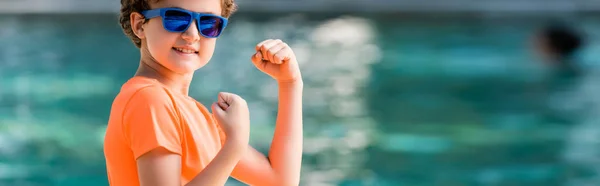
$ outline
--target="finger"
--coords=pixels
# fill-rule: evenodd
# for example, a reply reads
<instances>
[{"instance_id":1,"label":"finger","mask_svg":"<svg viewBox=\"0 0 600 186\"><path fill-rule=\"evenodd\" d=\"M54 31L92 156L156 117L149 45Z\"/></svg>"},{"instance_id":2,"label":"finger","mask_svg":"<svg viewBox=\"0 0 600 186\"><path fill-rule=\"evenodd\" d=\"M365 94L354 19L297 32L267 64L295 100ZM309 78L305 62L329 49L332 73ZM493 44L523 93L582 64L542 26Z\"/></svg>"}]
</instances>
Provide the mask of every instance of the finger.
<instances>
[{"instance_id":1,"label":"finger","mask_svg":"<svg viewBox=\"0 0 600 186\"><path fill-rule=\"evenodd\" d=\"M255 49L256 51L260 51L260 49L262 46L263 45L267 42L272 41L272 39L269 39L265 40L256 45Z\"/></svg>"},{"instance_id":2,"label":"finger","mask_svg":"<svg viewBox=\"0 0 600 186\"><path fill-rule=\"evenodd\" d=\"M270 62L274 61L273 60L273 54L274 54L271 50L271 48L275 47L281 43L283 42L280 40L274 40L269 42L268 42L264 44L261 48L261 51L263 51L263 58L264 58Z\"/></svg>"},{"instance_id":3,"label":"finger","mask_svg":"<svg viewBox=\"0 0 600 186\"><path fill-rule=\"evenodd\" d=\"M273 57L267 52L269 51L268 49L282 42L281 40L273 40L266 43L261 46L260 50L263 56L266 60L273 60L268 58L271 57Z\"/></svg>"},{"instance_id":4,"label":"finger","mask_svg":"<svg viewBox=\"0 0 600 186\"><path fill-rule=\"evenodd\" d=\"M256 65L258 63L259 65L260 61L261 63L263 58L261 52L259 52L257 51L256 53L252 55L251 59L254 64Z\"/></svg>"},{"instance_id":5,"label":"finger","mask_svg":"<svg viewBox=\"0 0 600 186\"><path fill-rule=\"evenodd\" d=\"M273 46L277 44L283 42L279 39L273 40L274 39L270 39L268 40L267 40L261 43L259 48L257 49L262 50L267 50Z\"/></svg>"},{"instance_id":6,"label":"finger","mask_svg":"<svg viewBox=\"0 0 600 186\"><path fill-rule=\"evenodd\" d=\"M218 106L222 109L226 111L229 106L229 105L223 102L217 102Z\"/></svg>"},{"instance_id":7,"label":"finger","mask_svg":"<svg viewBox=\"0 0 600 186\"><path fill-rule=\"evenodd\" d=\"M255 66L260 68L264 67L265 63L266 64L263 60L263 58L261 52L256 52L252 57L252 61Z\"/></svg>"},{"instance_id":8,"label":"finger","mask_svg":"<svg viewBox=\"0 0 600 186\"><path fill-rule=\"evenodd\" d=\"M231 105L233 102L234 101L232 97L233 94L226 92L220 92L218 95L218 102L226 103L227 105Z\"/></svg>"},{"instance_id":9,"label":"finger","mask_svg":"<svg viewBox=\"0 0 600 186\"><path fill-rule=\"evenodd\" d=\"M222 119L224 115L225 117L225 111L222 109L220 107L217 103L218 102L216 102L212 104L211 107L212 112L213 116L219 120L221 117Z\"/></svg>"},{"instance_id":10,"label":"finger","mask_svg":"<svg viewBox=\"0 0 600 186\"><path fill-rule=\"evenodd\" d=\"M224 100L222 102L226 103L229 106L231 106L243 103L244 101L241 97L235 94L226 92L220 92L219 94L220 100Z\"/></svg>"},{"instance_id":11,"label":"finger","mask_svg":"<svg viewBox=\"0 0 600 186\"><path fill-rule=\"evenodd\" d=\"M272 62L276 64L281 64L282 62L282 58L277 56L277 54L285 50L288 46L287 44L282 42L274 46L269 49L271 63Z\"/></svg>"},{"instance_id":12,"label":"finger","mask_svg":"<svg viewBox=\"0 0 600 186\"><path fill-rule=\"evenodd\" d=\"M287 61L289 60L289 56L290 52L289 48L284 48L274 55L274 60L278 62L278 64L282 64Z\"/></svg>"}]
</instances>

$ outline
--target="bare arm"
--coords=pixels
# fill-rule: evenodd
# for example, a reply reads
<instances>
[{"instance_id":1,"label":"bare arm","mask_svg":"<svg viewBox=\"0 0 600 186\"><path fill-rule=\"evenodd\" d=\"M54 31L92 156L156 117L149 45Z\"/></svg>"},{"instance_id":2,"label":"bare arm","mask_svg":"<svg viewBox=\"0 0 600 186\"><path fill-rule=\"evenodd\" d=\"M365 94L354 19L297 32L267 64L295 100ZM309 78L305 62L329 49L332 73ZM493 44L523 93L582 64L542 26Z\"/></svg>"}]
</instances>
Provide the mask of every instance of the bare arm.
<instances>
[{"instance_id":1,"label":"bare arm","mask_svg":"<svg viewBox=\"0 0 600 186\"><path fill-rule=\"evenodd\" d=\"M290 186L299 185L300 177L303 142L302 100L303 84L300 70L294 53L291 48L287 44L280 40L267 39L256 46L256 52L251 59L254 65L261 71L267 74L277 80L279 87L279 98L278 113L275 130L268 158L264 155L251 147L234 170L232 174L233 177L247 184L257 186Z\"/></svg>"},{"instance_id":2,"label":"bare arm","mask_svg":"<svg viewBox=\"0 0 600 186\"><path fill-rule=\"evenodd\" d=\"M247 144L241 143L237 143L226 142L224 146L213 160L209 163L207 167L185 186L197 186L220 185L224 185L231 174L234 168L239 161L242 156L246 151L247 147Z\"/></svg>"},{"instance_id":3,"label":"bare arm","mask_svg":"<svg viewBox=\"0 0 600 186\"><path fill-rule=\"evenodd\" d=\"M251 147L232 173L233 177L249 185L262 186L286 186L299 185L301 165L303 140L302 109L302 101L303 81L300 79L293 82L279 83L279 110L277 118L274 136L269 153L269 158Z\"/></svg>"},{"instance_id":4,"label":"bare arm","mask_svg":"<svg viewBox=\"0 0 600 186\"><path fill-rule=\"evenodd\" d=\"M269 153L271 165L285 185L299 185L303 143L302 100L303 81L299 80L292 83L279 83L279 110L277 118L274 136Z\"/></svg>"},{"instance_id":5,"label":"bare arm","mask_svg":"<svg viewBox=\"0 0 600 186\"><path fill-rule=\"evenodd\" d=\"M180 155L170 152L163 148L158 148L147 153L139 157L137 160L138 173L141 186L181 186L181 159ZM232 171L246 150L247 144L234 142L232 140L228 140L216 156L195 178L185 185L188 186L203 186L224 185L229 177Z\"/></svg>"}]
</instances>

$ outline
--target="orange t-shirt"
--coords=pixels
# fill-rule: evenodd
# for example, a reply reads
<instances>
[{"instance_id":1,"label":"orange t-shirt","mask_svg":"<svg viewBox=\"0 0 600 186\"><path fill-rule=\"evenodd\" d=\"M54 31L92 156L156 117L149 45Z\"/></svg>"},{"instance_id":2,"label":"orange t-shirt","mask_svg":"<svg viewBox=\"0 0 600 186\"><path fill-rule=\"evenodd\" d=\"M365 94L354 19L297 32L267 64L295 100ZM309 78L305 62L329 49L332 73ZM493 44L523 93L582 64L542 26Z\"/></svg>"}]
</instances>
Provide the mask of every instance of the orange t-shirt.
<instances>
[{"instance_id":1,"label":"orange t-shirt","mask_svg":"<svg viewBox=\"0 0 600 186\"><path fill-rule=\"evenodd\" d=\"M134 186L139 184L136 159L142 155L158 147L162 147L174 153L181 155L181 183L186 184L194 178L216 155L222 146L224 135L208 110L201 104L192 98L169 90L156 80L142 77L134 77L123 85L120 92L116 97L113 103L104 141L104 148L109 184L115 186Z\"/></svg>"}]
</instances>

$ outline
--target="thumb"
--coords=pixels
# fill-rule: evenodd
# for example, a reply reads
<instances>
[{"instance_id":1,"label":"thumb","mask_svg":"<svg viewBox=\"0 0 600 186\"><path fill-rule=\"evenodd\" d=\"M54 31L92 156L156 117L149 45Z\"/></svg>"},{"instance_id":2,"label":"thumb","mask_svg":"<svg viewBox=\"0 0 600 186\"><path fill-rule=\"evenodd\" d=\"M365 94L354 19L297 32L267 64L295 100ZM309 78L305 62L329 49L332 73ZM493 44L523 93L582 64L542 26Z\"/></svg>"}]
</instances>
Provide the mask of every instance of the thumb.
<instances>
[{"instance_id":1,"label":"thumb","mask_svg":"<svg viewBox=\"0 0 600 186\"><path fill-rule=\"evenodd\" d=\"M263 59L261 52L256 52L252 57L251 59L254 64L254 65L259 66L261 63L262 65Z\"/></svg>"}]
</instances>

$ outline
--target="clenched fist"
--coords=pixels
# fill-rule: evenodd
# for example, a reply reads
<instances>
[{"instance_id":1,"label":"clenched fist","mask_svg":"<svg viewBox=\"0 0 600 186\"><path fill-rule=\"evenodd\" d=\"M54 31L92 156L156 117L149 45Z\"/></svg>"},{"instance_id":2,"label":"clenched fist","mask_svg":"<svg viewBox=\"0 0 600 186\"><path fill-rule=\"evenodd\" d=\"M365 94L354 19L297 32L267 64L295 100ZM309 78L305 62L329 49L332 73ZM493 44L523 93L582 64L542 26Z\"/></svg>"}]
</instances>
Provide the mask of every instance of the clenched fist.
<instances>
[{"instance_id":1,"label":"clenched fist","mask_svg":"<svg viewBox=\"0 0 600 186\"><path fill-rule=\"evenodd\" d=\"M264 41L260 43L256 46L256 52L251 59L254 65L260 70L275 79L279 82L291 82L300 79L301 75L296 57L292 49L284 42L278 39L276 40L269 39Z\"/></svg>"},{"instance_id":2,"label":"clenched fist","mask_svg":"<svg viewBox=\"0 0 600 186\"><path fill-rule=\"evenodd\" d=\"M247 143L249 139L249 131L250 133L249 124L250 120L248 107L246 101L239 96L231 93L220 92L218 96L218 101L211 105L213 115L219 125L223 130L227 137L227 139L232 139L239 140L243 143Z\"/></svg>"}]
</instances>

